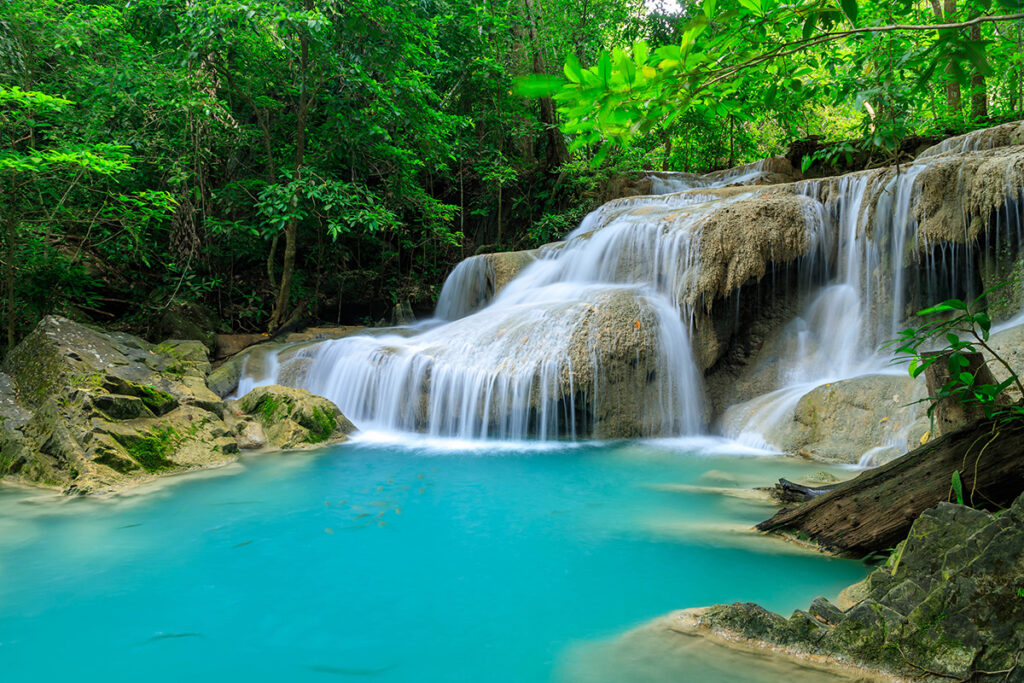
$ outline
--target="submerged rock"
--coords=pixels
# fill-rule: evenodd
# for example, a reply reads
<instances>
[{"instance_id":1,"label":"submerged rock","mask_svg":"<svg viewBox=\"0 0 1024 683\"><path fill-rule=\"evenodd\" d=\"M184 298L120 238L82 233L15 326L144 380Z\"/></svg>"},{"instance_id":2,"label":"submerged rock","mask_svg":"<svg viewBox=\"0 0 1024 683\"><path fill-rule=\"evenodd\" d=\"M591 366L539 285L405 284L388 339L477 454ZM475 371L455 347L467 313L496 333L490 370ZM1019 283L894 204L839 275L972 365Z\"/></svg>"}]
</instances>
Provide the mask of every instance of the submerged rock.
<instances>
[{"instance_id":1,"label":"submerged rock","mask_svg":"<svg viewBox=\"0 0 1024 683\"><path fill-rule=\"evenodd\" d=\"M1024 527L1024 495L1008 510L996 515L945 502L917 518L906 541L899 545L886 564L845 594L849 606L844 610L819 597L806 611L797 610L788 620L751 603L713 606L699 614L700 627L813 655L824 655L925 680L1024 680L1018 662L1024 652Z\"/></svg>"},{"instance_id":2,"label":"submerged rock","mask_svg":"<svg viewBox=\"0 0 1024 683\"><path fill-rule=\"evenodd\" d=\"M265 442L275 449L293 449L303 447L322 446L346 441L355 428L352 424L331 401L302 389L273 385L257 387L231 405L244 414L253 417L259 424L265 434ZM259 431L250 426L245 426L238 432L244 439L247 447L254 447L260 440Z\"/></svg>"}]
</instances>

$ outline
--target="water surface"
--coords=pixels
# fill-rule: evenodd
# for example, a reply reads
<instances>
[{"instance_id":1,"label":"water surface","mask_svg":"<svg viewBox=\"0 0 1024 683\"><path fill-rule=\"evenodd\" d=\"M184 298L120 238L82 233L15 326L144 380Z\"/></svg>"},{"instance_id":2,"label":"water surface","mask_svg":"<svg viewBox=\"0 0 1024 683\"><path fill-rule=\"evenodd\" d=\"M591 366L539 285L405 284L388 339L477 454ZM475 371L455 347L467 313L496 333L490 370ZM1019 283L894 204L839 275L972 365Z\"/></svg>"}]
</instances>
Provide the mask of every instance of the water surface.
<instances>
[{"instance_id":1,"label":"water surface","mask_svg":"<svg viewBox=\"0 0 1024 683\"><path fill-rule=\"evenodd\" d=\"M785 614L819 595L833 596L867 571L857 563L796 552L782 543L736 532L771 513L761 504L724 495L695 493L689 486L740 488L782 476L795 478L822 467L782 459L706 453L687 443L633 443L526 448L490 446L444 451L429 446L363 441L318 452L254 456L218 473L180 477L142 494L106 499L57 499L18 489L0 488L0 656L4 681L73 679L77 681L301 681L362 680L393 682L469 681L524 682L563 679L588 683L587 667L568 665L587 643L601 642L673 609L750 599ZM690 680L750 680L717 672Z\"/></svg>"}]
</instances>

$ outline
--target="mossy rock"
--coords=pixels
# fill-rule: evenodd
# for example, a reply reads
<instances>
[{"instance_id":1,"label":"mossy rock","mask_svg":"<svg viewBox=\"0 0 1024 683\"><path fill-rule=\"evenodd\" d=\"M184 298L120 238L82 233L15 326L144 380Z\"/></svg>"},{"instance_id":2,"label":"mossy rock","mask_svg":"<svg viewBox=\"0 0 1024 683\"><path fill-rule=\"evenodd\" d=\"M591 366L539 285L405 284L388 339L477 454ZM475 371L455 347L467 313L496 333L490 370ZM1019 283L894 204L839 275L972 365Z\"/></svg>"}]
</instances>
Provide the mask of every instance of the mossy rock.
<instances>
[{"instance_id":1,"label":"mossy rock","mask_svg":"<svg viewBox=\"0 0 1024 683\"><path fill-rule=\"evenodd\" d=\"M149 411L158 416L168 413L178 407L179 402L173 395L149 385L140 384L115 376L109 375L104 378L103 388L113 394L121 394L138 398Z\"/></svg>"},{"instance_id":2,"label":"mossy rock","mask_svg":"<svg viewBox=\"0 0 1024 683\"><path fill-rule=\"evenodd\" d=\"M205 386L209 365L205 348L199 342L173 340L157 345L125 333L107 332L57 316L46 317L3 361L8 374L0 374L0 476L75 493L104 491L146 479L149 475L215 465L233 460L239 446L223 421L224 403Z\"/></svg>"},{"instance_id":3,"label":"mossy rock","mask_svg":"<svg viewBox=\"0 0 1024 683\"><path fill-rule=\"evenodd\" d=\"M750 603L710 607L701 614L702 625L758 641L837 658L907 677L918 677L925 670L939 680L990 680L979 673L1015 671L1024 643L1024 547L1024 494L1008 510L996 515L945 502L921 515L915 522L906 541L899 546L888 562L846 592L844 611L819 597L808 611L818 625L807 621L805 613L798 611L788 620Z\"/></svg>"},{"instance_id":4,"label":"mossy rock","mask_svg":"<svg viewBox=\"0 0 1024 683\"><path fill-rule=\"evenodd\" d=\"M331 401L302 389L272 385L254 389L239 400L236 405L244 414L252 416L262 424L270 446L281 449L308 447L345 441L355 429L352 424Z\"/></svg>"}]
</instances>

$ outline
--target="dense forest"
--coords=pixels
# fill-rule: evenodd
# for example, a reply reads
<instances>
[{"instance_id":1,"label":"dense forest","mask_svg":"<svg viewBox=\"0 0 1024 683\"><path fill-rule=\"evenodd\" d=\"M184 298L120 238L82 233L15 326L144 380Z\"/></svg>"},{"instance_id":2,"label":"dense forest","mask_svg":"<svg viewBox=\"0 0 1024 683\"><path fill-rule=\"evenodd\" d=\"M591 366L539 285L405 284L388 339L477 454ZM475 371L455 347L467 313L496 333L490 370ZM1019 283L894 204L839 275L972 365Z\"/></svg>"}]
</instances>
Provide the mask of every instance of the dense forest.
<instances>
[{"instance_id":1,"label":"dense forest","mask_svg":"<svg viewBox=\"0 0 1024 683\"><path fill-rule=\"evenodd\" d=\"M428 312L451 266L474 252L530 248L564 236L622 180L646 169L705 172L785 152L798 139L802 166L866 167L899 161L908 139L949 135L1024 116L1021 0L839 0L706 0L702 3L628 0L492 0L488 2L385 0L0 0L0 165L5 348L16 342L50 311L157 336L174 316L203 317L221 331L272 332L300 319L375 324L399 301Z\"/></svg>"}]
</instances>

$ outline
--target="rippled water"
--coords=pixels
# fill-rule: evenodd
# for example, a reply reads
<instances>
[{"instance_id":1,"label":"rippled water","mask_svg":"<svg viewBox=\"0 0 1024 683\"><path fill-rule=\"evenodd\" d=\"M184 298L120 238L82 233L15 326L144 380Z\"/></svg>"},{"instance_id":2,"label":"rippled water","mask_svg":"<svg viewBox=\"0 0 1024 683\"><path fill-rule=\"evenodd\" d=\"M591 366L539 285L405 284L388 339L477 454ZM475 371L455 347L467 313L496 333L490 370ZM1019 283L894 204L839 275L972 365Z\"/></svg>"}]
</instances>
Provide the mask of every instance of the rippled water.
<instances>
[{"instance_id":1,"label":"rippled water","mask_svg":"<svg viewBox=\"0 0 1024 683\"><path fill-rule=\"evenodd\" d=\"M58 499L18 489L0 488L0 658L3 681L322 681L355 679L381 682L605 680L612 669L631 671L629 656L601 643L672 609L748 599L785 613L820 594L832 596L867 572L857 563L798 553L781 542L748 536L738 531L772 512L760 504L729 496L696 492L688 486L739 488L821 468L792 461L708 451L708 443L663 442L535 448L471 444L459 449L366 440L317 453L252 456L222 471L176 478L152 490L112 499ZM711 669L684 649L656 675L647 661L631 680L656 680L673 666L693 674L688 680L753 680L733 667ZM604 678L579 659L600 662Z\"/></svg>"}]
</instances>

